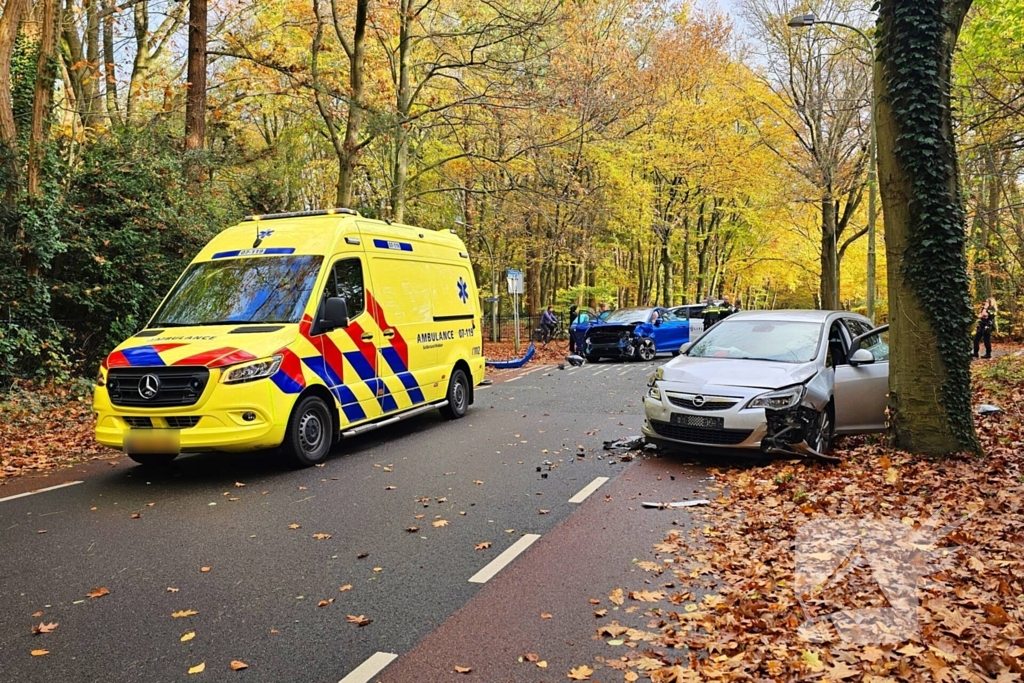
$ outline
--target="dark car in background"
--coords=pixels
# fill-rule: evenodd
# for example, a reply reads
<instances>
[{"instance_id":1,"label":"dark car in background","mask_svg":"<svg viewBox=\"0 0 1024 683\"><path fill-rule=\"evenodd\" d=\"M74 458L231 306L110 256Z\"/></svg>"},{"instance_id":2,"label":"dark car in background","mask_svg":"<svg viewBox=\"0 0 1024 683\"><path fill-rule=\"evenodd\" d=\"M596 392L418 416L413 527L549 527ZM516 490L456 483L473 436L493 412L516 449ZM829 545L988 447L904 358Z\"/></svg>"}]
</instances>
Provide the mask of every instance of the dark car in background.
<instances>
[{"instance_id":1,"label":"dark car in background","mask_svg":"<svg viewBox=\"0 0 1024 683\"><path fill-rule=\"evenodd\" d=\"M689 319L679 317L667 309L659 307L655 308L630 308L613 311L601 324L591 326L586 330L581 347L587 360L595 361L605 357L629 360L653 360L658 353L665 352L677 353L680 346L690 340Z\"/></svg>"}]
</instances>

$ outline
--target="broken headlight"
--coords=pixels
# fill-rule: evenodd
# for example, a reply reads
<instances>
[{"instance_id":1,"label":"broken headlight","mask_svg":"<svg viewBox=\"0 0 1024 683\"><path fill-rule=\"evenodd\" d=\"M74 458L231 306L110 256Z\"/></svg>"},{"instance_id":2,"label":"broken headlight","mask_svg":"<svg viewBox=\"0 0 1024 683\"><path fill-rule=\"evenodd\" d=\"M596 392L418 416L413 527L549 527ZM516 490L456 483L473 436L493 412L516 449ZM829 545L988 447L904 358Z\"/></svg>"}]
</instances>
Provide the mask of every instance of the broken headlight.
<instances>
[{"instance_id":1,"label":"broken headlight","mask_svg":"<svg viewBox=\"0 0 1024 683\"><path fill-rule=\"evenodd\" d=\"M798 405L804 396L805 390L805 386L801 385L766 393L751 399L745 408L762 408L768 410L784 410L792 408Z\"/></svg>"}]
</instances>

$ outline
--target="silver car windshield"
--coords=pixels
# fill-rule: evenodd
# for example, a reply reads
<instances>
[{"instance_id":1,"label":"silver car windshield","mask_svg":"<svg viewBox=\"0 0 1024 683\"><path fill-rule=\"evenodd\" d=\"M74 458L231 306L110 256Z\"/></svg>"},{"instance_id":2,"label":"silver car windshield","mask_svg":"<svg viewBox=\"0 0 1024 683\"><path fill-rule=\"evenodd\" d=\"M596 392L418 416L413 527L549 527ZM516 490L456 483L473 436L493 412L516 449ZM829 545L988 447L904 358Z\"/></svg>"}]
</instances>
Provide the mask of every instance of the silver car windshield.
<instances>
[{"instance_id":1,"label":"silver car windshield","mask_svg":"<svg viewBox=\"0 0 1024 683\"><path fill-rule=\"evenodd\" d=\"M755 320L726 320L717 324L687 350L686 355L691 357L743 359L791 363L807 363L817 357L822 328L820 323L810 322Z\"/></svg>"}]
</instances>

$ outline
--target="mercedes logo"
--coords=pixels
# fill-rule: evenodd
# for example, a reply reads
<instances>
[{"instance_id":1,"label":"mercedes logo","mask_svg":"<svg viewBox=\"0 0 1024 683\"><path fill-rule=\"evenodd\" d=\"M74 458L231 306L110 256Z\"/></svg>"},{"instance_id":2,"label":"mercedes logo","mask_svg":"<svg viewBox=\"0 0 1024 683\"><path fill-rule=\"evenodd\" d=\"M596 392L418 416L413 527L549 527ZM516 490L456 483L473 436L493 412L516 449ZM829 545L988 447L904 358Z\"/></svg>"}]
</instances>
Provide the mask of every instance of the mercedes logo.
<instances>
[{"instance_id":1,"label":"mercedes logo","mask_svg":"<svg viewBox=\"0 0 1024 683\"><path fill-rule=\"evenodd\" d=\"M140 379L138 390L140 396L144 399L151 399L156 396L160 389L161 385L159 377L153 374L147 374Z\"/></svg>"},{"instance_id":2,"label":"mercedes logo","mask_svg":"<svg viewBox=\"0 0 1024 683\"><path fill-rule=\"evenodd\" d=\"M695 407L699 407L703 406L706 402L705 397L701 395L697 395L692 398L692 403Z\"/></svg>"}]
</instances>

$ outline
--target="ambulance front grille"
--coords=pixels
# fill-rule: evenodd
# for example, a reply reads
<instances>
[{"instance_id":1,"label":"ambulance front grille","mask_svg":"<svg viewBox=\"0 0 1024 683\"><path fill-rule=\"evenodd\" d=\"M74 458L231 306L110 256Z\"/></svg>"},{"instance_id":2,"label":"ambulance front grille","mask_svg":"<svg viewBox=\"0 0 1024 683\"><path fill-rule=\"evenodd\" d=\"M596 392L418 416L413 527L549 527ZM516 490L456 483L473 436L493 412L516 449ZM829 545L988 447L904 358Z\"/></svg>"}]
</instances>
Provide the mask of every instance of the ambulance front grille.
<instances>
[{"instance_id":1,"label":"ambulance front grille","mask_svg":"<svg viewBox=\"0 0 1024 683\"><path fill-rule=\"evenodd\" d=\"M120 406L163 408L163 407L195 405L209 381L209 369L198 366L151 366L149 367L135 367L113 368L109 371L106 385L112 404ZM146 390L151 390L156 387L155 393L149 394Z\"/></svg>"}]
</instances>

